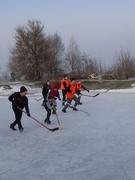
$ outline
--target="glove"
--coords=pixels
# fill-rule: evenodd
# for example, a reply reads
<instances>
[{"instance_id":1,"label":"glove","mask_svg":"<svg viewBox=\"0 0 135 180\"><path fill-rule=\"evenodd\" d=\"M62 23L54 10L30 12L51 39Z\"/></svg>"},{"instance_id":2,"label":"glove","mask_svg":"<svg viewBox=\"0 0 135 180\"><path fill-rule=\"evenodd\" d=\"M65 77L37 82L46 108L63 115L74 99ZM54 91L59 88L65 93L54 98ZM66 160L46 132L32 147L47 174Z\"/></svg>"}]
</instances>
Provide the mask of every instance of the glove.
<instances>
[{"instance_id":1,"label":"glove","mask_svg":"<svg viewBox=\"0 0 135 180\"><path fill-rule=\"evenodd\" d=\"M55 104L52 109L54 110L52 111L56 111L57 109Z\"/></svg>"},{"instance_id":2,"label":"glove","mask_svg":"<svg viewBox=\"0 0 135 180\"><path fill-rule=\"evenodd\" d=\"M89 90L86 91L89 92Z\"/></svg>"},{"instance_id":3,"label":"glove","mask_svg":"<svg viewBox=\"0 0 135 180\"><path fill-rule=\"evenodd\" d=\"M52 108L53 104L53 103L51 103L50 105Z\"/></svg>"},{"instance_id":4,"label":"glove","mask_svg":"<svg viewBox=\"0 0 135 180\"><path fill-rule=\"evenodd\" d=\"M30 117L31 116L30 113L27 113L27 116Z\"/></svg>"},{"instance_id":5,"label":"glove","mask_svg":"<svg viewBox=\"0 0 135 180\"><path fill-rule=\"evenodd\" d=\"M55 104L52 109L52 111L53 109L52 114L56 114L56 109L57 111L56 106Z\"/></svg>"},{"instance_id":6,"label":"glove","mask_svg":"<svg viewBox=\"0 0 135 180\"><path fill-rule=\"evenodd\" d=\"M47 100L44 99L43 104L42 102L42 106L46 106L45 105L47 101Z\"/></svg>"},{"instance_id":7,"label":"glove","mask_svg":"<svg viewBox=\"0 0 135 180\"><path fill-rule=\"evenodd\" d=\"M17 106L16 102L12 102L12 106L16 108L17 108Z\"/></svg>"}]
</instances>

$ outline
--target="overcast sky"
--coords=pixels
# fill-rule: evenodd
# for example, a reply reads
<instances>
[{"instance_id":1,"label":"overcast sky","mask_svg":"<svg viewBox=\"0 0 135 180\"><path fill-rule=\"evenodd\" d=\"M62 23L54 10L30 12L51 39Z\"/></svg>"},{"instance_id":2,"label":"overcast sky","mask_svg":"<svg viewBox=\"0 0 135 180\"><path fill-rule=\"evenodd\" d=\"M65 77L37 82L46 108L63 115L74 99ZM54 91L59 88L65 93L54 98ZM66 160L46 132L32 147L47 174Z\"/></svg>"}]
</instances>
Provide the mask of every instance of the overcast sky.
<instances>
[{"instance_id":1,"label":"overcast sky","mask_svg":"<svg viewBox=\"0 0 135 180\"><path fill-rule=\"evenodd\" d=\"M0 18L1 22L0 33L0 67L4 70L8 62L9 54L9 45L14 46L14 39L15 27L20 26L27 25L28 20L39 20L45 28L47 34L53 34L56 32L60 35L66 48L69 43L71 36L73 36L81 51L86 53L92 57L99 59L106 65L113 63L114 57L119 53L121 49L126 50L130 50L131 54L135 56L135 0L34 0L0 0Z\"/></svg>"}]
</instances>

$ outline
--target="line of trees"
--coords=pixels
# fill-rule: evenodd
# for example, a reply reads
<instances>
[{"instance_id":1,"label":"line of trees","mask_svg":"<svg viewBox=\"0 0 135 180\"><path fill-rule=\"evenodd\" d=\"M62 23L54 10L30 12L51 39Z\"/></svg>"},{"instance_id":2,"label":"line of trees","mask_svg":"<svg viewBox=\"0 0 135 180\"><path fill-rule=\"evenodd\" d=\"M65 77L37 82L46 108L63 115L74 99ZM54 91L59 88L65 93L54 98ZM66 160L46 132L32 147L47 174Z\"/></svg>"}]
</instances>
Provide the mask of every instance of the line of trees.
<instances>
[{"instance_id":1,"label":"line of trees","mask_svg":"<svg viewBox=\"0 0 135 180\"><path fill-rule=\"evenodd\" d=\"M12 47L10 47L10 56L9 60L8 67L11 73L11 80L18 80L22 79L29 80L41 80L45 78L45 77L50 78L58 77L65 73L69 73L79 78L83 77L84 78L89 78L92 73L103 75L108 75L105 77L109 77L110 73L114 78L121 79L127 79L135 77L135 57L131 56L130 50L125 52L121 50L119 55L115 59L115 63L110 67L112 68L107 68L102 65L101 61L96 61L98 60L92 58L85 53L81 53L80 49L75 40L74 37L71 37L69 44L66 50L62 41L61 36L56 33L52 35L46 35L44 26L43 26L40 21L32 20L28 20L27 26L20 26L15 29L15 45Z\"/></svg>"}]
</instances>

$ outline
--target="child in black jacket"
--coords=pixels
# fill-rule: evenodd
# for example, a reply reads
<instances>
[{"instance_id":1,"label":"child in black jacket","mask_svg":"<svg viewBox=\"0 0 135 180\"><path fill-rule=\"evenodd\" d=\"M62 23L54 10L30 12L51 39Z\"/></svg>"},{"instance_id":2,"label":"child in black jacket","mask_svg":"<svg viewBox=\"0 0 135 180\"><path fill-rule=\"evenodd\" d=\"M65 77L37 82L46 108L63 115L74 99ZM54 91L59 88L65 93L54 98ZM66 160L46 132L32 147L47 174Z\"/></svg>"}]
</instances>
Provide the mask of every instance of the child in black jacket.
<instances>
[{"instance_id":1,"label":"child in black jacket","mask_svg":"<svg viewBox=\"0 0 135 180\"><path fill-rule=\"evenodd\" d=\"M15 125L16 127L16 123L18 126L18 130L19 128L20 132L22 132L24 128L22 126L21 120L22 116L22 112L19 108L23 109L25 106L26 111L28 116L30 116L30 114L28 104L28 98L26 97L27 91L27 90L23 85L20 89L20 92L16 92L11 95L10 95L8 99L12 102L12 108L14 112L15 116L15 120L11 125L10 123L10 127L12 130L16 130Z\"/></svg>"}]
</instances>

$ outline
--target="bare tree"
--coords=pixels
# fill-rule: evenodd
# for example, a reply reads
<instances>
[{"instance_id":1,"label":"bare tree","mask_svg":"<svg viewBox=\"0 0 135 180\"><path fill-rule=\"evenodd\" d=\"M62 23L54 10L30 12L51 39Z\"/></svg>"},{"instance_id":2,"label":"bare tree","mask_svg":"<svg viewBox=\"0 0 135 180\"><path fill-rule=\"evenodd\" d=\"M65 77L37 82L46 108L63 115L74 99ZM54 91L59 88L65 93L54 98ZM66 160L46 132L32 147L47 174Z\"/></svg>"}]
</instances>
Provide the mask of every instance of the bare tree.
<instances>
[{"instance_id":1,"label":"bare tree","mask_svg":"<svg viewBox=\"0 0 135 180\"><path fill-rule=\"evenodd\" d=\"M135 76L135 58L131 56L131 52L129 51L124 52L122 49L120 53L116 58L116 62L113 67L113 71L116 76L120 79L127 79L131 78Z\"/></svg>"},{"instance_id":2,"label":"bare tree","mask_svg":"<svg viewBox=\"0 0 135 180\"><path fill-rule=\"evenodd\" d=\"M71 72L73 73L77 73L81 71L81 60L80 62L81 58L81 53L77 44L74 38L72 37L71 37L69 45L67 49L66 56L66 60L68 61L71 68Z\"/></svg>"},{"instance_id":3,"label":"bare tree","mask_svg":"<svg viewBox=\"0 0 135 180\"><path fill-rule=\"evenodd\" d=\"M96 59L91 57L91 56L84 53L81 57L82 72L83 77L90 77L92 73L93 74L94 74L98 75L102 73L103 71L103 66L102 68L101 60L97 61Z\"/></svg>"},{"instance_id":4,"label":"bare tree","mask_svg":"<svg viewBox=\"0 0 135 180\"><path fill-rule=\"evenodd\" d=\"M44 33L44 26L42 26L40 21L36 21L34 20L32 21L28 20L28 24L24 28L24 26L16 28L15 36L16 44L15 42L15 47L11 47L10 51L11 55L10 58L9 67L11 71L17 74L18 78L25 76L25 79L33 79L37 80L41 79L44 75L46 68L47 65L51 55L52 55L52 39Z\"/></svg>"},{"instance_id":5,"label":"bare tree","mask_svg":"<svg viewBox=\"0 0 135 180\"><path fill-rule=\"evenodd\" d=\"M51 46L49 57L48 57L49 59L46 66L46 70L51 77L57 75L62 72L62 70L61 63L63 59L62 56L63 58L64 49L64 45L60 36L56 33L54 35L49 37L50 38Z\"/></svg>"}]
</instances>

